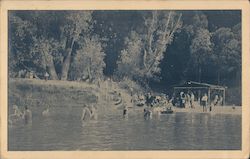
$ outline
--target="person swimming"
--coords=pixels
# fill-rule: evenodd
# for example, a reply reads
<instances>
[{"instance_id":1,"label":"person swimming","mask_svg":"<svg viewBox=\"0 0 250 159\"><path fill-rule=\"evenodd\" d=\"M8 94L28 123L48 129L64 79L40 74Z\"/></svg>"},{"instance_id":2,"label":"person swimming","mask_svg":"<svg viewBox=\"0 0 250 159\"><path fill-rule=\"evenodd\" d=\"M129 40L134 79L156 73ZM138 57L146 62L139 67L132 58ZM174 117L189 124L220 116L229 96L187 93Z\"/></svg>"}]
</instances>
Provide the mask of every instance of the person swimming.
<instances>
[{"instance_id":1,"label":"person swimming","mask_svg":"<svg viewBox=\"0 0 250 159\"><path fill-rule=\"evenodd\" d=\"M87 106L87 105L84 104L82 110L82 114L81 119L82 121L86 121L91 119L91 114L92 114L90 110Z\"/></svg>"},{"instance_id":2,"label":"person swimming","mask_svg":"<svg viewBox=\"0 0 250 159\"><path fill-rule=\"evenodd\" d=\"M19 109L17 105L13 105L13 107L14 113L10 115L9 116L8 122L11 124L13 124L20 120L21 118L22 120L23 114Z\"/></svg>"},{"instance_id":3,"label":"person swimming","mask_svg":"<svg viewBox=\"0 0 250 159\"><path fill-rule=\"evenodd\" d=\"M49 110L50 106L48 105L46 109L42 112L42 116L49 116L50 115L50 111Z\"/></svg>"},{"instance_id":4,"label":"person swimming","mask_svg":"<svg viewBox=\"0 0 250 159\"><path fill-rule=\"evenodd\" d=\"M30 109L29 110L28 106L25 106L25 109L23 115L24 121L27 125L27 123L32 123L32 113Z\"/></svg>"},{"instance_id":5,"label":"person swimming","mask_svg":"<svg viewBox=\"0 0 250 159\"><path fill-rule=\"evenodd\" d=\"M14 113L9 116L14 116L20 118L18 117L22 117L22 113L17 106L18 105L13 105L13 107Z\"/></svg>"},{"instance_id":6,"label":"person swimming","mask_svg":"<svg viewBox=\"0 0 250 159\"><path fill-rule=\"evenodd\" d=\"M98 116L96 107L93 105L91 105L89 109L91 113L90 119L97 120Z\"/></svg>"}]
</instances>

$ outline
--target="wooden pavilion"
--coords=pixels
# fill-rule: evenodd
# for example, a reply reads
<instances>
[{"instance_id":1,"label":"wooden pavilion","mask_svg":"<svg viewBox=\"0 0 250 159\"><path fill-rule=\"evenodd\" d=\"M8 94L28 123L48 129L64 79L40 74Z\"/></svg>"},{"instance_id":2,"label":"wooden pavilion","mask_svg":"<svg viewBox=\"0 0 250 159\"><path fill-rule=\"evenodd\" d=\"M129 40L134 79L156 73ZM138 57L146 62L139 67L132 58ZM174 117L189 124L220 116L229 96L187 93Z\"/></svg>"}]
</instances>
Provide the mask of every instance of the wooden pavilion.
<instances>
[{"instance_id":1,"label":"wooden pavilion","mask_svg":"<svg viewBox=\"0 0 250 159\"><path fill-rule=\"evenodd\" d=\"M174 88L174 92L176 93L182 91L186 92L191 91L197 91L198 93L198 100L200 99L201 95L201 91L207 93L208 97L208 103L211 104L211 92L214 91L220 92L221 96L222 94L223 101L223 105L225 105L225 97L226 89L227 87L216 85L205 83L196 82L192 81L188 81L181 85L175 86Z\"/></svg>"}]
</instances>

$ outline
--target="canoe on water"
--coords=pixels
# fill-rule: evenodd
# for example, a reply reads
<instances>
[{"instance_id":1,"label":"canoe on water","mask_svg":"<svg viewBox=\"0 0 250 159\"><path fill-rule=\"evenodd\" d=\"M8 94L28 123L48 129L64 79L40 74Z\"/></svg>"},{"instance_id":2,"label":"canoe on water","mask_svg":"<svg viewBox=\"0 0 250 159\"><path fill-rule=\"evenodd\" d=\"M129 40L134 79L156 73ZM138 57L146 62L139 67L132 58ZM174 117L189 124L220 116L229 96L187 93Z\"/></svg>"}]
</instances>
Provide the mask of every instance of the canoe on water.
<instances>
[{"instance_id":1,"label":"canoe on water","mask_svg":"<svg viewBox=\"0 0 250 159\"><path fill-rule=\"evenodd\" d=\"M168 110L162 111L161 110L161 114L172 114L173 112L173 110L169 109Z\"/></svg>"}]
</instances>

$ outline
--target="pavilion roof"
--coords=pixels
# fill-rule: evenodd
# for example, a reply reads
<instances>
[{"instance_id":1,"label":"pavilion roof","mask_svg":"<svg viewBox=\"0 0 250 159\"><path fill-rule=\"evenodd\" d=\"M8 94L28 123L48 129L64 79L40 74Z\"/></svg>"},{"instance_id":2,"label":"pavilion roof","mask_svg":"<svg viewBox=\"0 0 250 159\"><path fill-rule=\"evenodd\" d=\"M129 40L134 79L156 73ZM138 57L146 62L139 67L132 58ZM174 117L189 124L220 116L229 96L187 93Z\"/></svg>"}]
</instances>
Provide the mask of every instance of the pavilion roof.
<instances>
[{"instance_id":1,"label":"pavilion roof","mask_svg":"<svg viewBox=\"0 0 250 159\"><path fill-rule=\"evenodd\" d=\"M177 88L182 89L180 88L184 89L187 88L185 89L199 88L203 88L218 89L224 89L227 87L212 84L204 83L196 82L192 81L188 81L184 83L185 84L178 85L173 88L177 89L175 88L179 89Z\"/></svg>"}]
</instances>

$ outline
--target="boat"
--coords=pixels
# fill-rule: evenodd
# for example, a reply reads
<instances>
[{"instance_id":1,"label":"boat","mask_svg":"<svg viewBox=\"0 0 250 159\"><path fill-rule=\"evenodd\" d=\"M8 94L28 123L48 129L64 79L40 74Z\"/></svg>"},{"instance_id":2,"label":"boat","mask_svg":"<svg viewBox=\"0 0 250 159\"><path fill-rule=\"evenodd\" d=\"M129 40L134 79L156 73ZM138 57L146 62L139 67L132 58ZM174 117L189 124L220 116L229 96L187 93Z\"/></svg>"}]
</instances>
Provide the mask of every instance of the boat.
<instances>
[{"instance_id":1,"label":"boat","mask_svg":"<svg viewBox=\"0 0 250 159\"><path fill-rule=\"evenodd\" d=\"M168 110L161 111L161 114L173 114L175 112L171 109L166 109Z\"/></svg>"}]
</instances>

